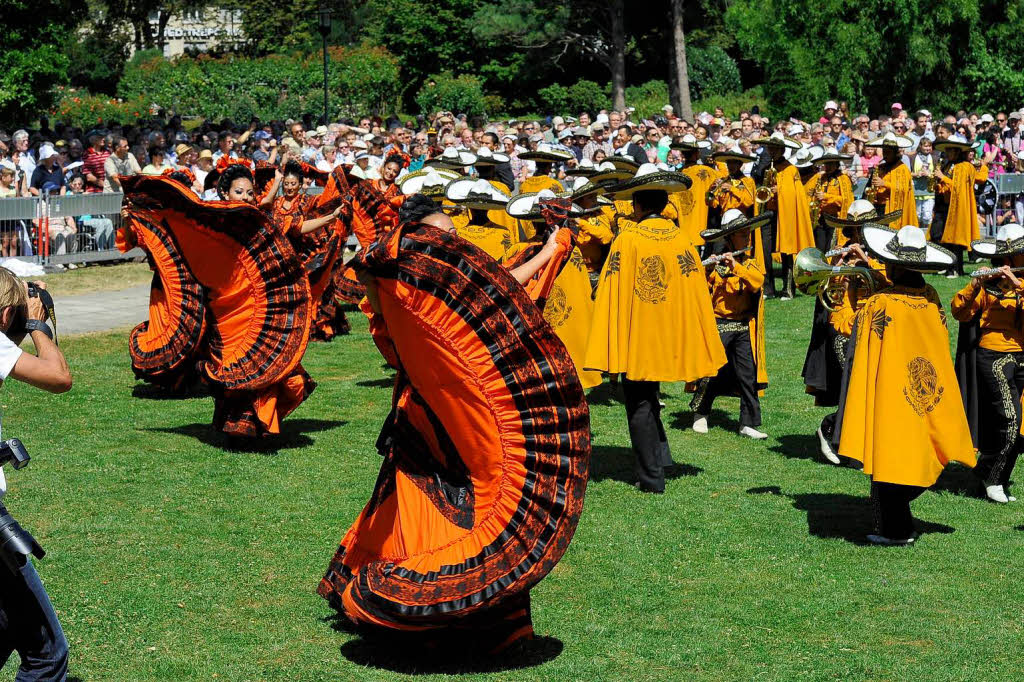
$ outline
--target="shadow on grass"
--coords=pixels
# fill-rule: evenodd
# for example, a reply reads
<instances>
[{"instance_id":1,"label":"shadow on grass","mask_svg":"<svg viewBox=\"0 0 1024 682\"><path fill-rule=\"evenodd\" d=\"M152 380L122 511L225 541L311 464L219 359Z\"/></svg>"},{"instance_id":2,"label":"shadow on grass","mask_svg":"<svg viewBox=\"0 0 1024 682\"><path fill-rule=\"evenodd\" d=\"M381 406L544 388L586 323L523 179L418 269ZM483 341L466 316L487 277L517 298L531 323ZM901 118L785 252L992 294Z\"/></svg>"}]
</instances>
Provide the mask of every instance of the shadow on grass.
<instances>
[{"instance_id":1,"label":"shadow on grass","mask_svg":"<svg viewBox=\"0 0 1024 682\"><path fill-rule=\"evenodd\" d=\"M719 429L727 431L737 432L741 426L735 416L723 410L713 408L708 416L708 423L709 429ZM671 413L671 420L667 427L678 430L688 430L692 428L693 422L693 412L690 410L682 410Z\"/></svg>"},{"instance_id":2,"label":"shadow on grass","mask_svg":"<svg viewBox=\"0 0 1024 682\"><path fill-rule=\"evenodd\" d=\"M405 675L470 674L490 673L529 668L544 664L558 657L563 652L564 644L556 637L540 636L521 642L498 654L473 651L473 645L463 643L429 644L413 636L395 633L391 636L379 636L371 633L367 634L354 630L346 620L338 616L323 619L331 624L332 629L356 636L340 647L341 654L351 662L361 666L385 670Z\"/></svg>"},{"instance_id":3,"label":"shadow on grass","mask_svg":"<svg viewBox=\"0 0 1024 682\"><path fill-rule=\"evenodd\" d=\"M618 382L613 384L606 377L603 383L590 390L586 395L587 402L591 405L601 405L606 406L623 403L622 391Z\"/></svg>"},{"instance_id":4,"label":"shadow on grass","mask_svg":"<svg viewBox=\"0 0 1024 682\"><path fill-rule=\"evenodd\" d=\"M1015 527L1015 530L1019 531L1024 532L1024 524L1023 524Z\"/></svg>"},{"instance_id":5,"label":"shadow on grass","mask_svg":"<svg viewBox=\"0 0 1024 682\"><path fill-rule=\"evenodd\" d=\"M386 378L373 379L369 379L356 382L355 385L360 387L381 388L393 388L395 381L393 377L384 377Z\"/></svg>"},{"instance_id":6,"label":"shadow on grass","mask_svg":"<svg viewBox=\"0 0 1024 682\"><path fill-rule=\"evenodd\" d=\"M605 480L615 480L631 485L637 480L634 472L635 458L631 448L619 446L594 446L592 451L589 480L597 482ZM674 466L666 470L666 480L672 480L683 477L696 476L703 472L702 468L687 464L676 462Z\"/></svg>"},{"instance_id":7,"label":"shadow on grass","mask_svg":"<svg viewBox=\"0 0 1024 682\"><path fill-rule=\"evenodd\" d=\"M194 386L189 387L183 390L176 391L145 383L138 383L132 387L132 397L136 398L152 400L176 400L208 397L211 395L207 386L198 381Z\"/></svg>"},{"instance_id":8,"label":"shadow on grass","mask_svg":"<svg viewBox=\"0 0 1024 682\"><path fill-rule=\"evenodd\" d=\"M932 490L951 493L951 494L984 499L985 497L984 488L981 482L971 469L953 462L943 470L935 484L932 486Z\"/></svg>"},{"instance_id":9,"label":"shadow on grass","mask_svg":"<svg viewBox=\"0 0 1024 682\"><path fill-rule=\"evenodd\" d=\"M827 462L820 453L820 445L816 434L800 433L781 435L776 438L778 443L768 448L769 451L777 453L791 459L803 459Z\"/></svg>"},{"instance_id":10,"label":"shadow on grass","mask_svg":"<svg viewBox=\"0 0 1024 682\"><path fill-rule=\"evenodd\" d=\"M299 419L281 421L281 433L260 439L246 439L229 436L216 430L208 423L197 423L168 427L157 427L144 430L166 433L171 433L191 437L209 446L235 452L273 454L279 451L303 447L313 444L313 440L306 434L325 431L344 426L348 422L341 420Z\"/></svg>"},{"instance_id":11,"label":"shadow on grass","mask_svg":"<svg viewBox=\"0 0 1024 682\"><path fill-rule=\"evenodd\" d=\"M794 508L806 513L809 533L814 536L825 539L841 539L857 545L867 545L866 535L873 532L874 509L870 498L836 493L814 493L792 494L783 493L779 486L766 486L748 489L747 493L753 495L759 494L784 495L790 499ZM954 533L955 529L946 525L915 519L916 529L922 534L933 533Z\"/></svg>"}]
</instances>

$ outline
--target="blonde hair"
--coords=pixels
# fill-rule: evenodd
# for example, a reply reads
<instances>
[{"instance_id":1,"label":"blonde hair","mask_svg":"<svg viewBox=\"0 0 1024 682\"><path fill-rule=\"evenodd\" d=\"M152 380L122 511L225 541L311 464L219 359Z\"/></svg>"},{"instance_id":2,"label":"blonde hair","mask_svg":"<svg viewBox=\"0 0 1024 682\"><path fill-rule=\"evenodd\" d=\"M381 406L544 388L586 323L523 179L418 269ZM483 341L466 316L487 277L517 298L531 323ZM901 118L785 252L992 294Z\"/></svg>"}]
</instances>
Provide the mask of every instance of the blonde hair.
<instances>
[{"instance_id":1,"label":"blonde hair","mask_svg":"<svg viewBox=\"0 0 1024 682\"><path fill-rule=\"evenodd\" d=\"M0 310L11 306L20 307L27 307L27 296L25 287L21 280L8 269L0 267Z\"/></svg>"}]
</instances>

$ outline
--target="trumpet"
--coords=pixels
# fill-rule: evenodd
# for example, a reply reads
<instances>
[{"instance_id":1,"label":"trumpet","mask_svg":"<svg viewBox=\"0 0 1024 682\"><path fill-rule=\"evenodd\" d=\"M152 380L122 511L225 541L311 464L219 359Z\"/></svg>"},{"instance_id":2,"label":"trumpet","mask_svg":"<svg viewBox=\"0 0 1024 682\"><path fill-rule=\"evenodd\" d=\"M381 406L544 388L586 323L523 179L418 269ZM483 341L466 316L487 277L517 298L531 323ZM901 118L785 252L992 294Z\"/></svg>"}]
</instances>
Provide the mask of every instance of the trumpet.
<instances>
[{"instance_id":1,"label":"trumpet","mask_svg":"<svg viewBox=\"0 0 1024 682\"><path fill-rule=\"evenodd\" d=\"M742 179L728 178L720 178L713 183L706 194L706 202L710 204L717 200L723 191L730 191L734 188L738 188L742 186Z\"/></svg>"},{"instance_id":2,"label":"trumpet","mask_svg":"<svg viewBox=\"0 0 1024 682\"><path fill-rule=\"evenodd\" d=\"M748 247L727 253L713 255L701 261L701 264L706 267L712 265L716 265L728 256L736 256L747 253L750 249L749 245Z\"/></svg>"},{"instance_id":3,"label":"trumpet","mask_svg":"<svg viewBox=\"0 0 1024 682\"><path fill-rule=\"evenodd\" d=\"M938 178L936 177L934 169L932 169L928 178L927 183L927 193L934 194L937 188Z\"/></svg>"},{"instance_id":4,"label":"trumpet","mask_svg":"<svg viewBox=\"0 0 1024 682\"><path fill-rule=\"evenodd\" d=\"M833 311L842 303L844 293L843 278L862 278L869 297L874 294L874 280L871 272L868 268L852 266L833 266L828 264L820 250L812 247L801 250L797 255L794 264L794 278L796 286L803 293L817 296L826 310Z\"/></svg>"},{"instance_id":5,"label":"trumpet","mask_svg":"<svg viewBox=\"0 0 1024 682\"><path fill-rule=\"evenodd\" d=\"M770 201L775 194L777 189L777 172L774 166L774 161L766 171L764 175L763 184L755 190L755 200L757 204L763 205Z\"/></svg>"}]
</instances>

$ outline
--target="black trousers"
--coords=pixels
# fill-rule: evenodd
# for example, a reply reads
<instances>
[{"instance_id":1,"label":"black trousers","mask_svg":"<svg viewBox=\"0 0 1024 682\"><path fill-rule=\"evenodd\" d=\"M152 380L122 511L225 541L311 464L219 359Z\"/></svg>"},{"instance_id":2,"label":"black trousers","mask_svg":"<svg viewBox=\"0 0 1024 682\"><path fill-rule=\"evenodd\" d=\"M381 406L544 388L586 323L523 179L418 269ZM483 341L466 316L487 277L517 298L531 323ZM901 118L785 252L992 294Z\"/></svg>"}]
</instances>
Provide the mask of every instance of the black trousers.
<instances>
[{"instance_id":1,"label":"black trousers","mask_svg":"<svg viewBox=\"0 0 1024 682\"><path fill-rule=\"evenodd\" d=\"M815 247L823 253L826 253L831 247L836 231L819 223L819 225L814 228Z\"/></svg>"},{"instance_id":2,"label":"black trousers","mask_svg":"<svg viewBox=\"0 0 1024 682\"><path fill-rule=\"evenodd\" d=\"M976 353L979 399L979 456L975 474L987 485L1000 485L1007 486L1023 442L1019 435L1022 417L1021 398L1024 393L1024 352L1008 353L979 348Z\"/></svg>"},{"instance_id":3,"label":"black trousers","mask_svg":"<svg viewBox=\"0 0 1024 682\"><path fill-rule=\"evenodd\" d=\"M940 244L951 251L954 255L956 259L954 265L949 269L956 275L961 276L964 274L963 263L965 247L954 244L942 243L942 239L948 215L949 206L948 202L944 202L937 197L935 203L932 222L929 229L929 235L932 242Z\"/></svg>"},{"instance_id":4,"label":"black trousers","mask_svg":"<svg viewBox=\"0 0 1024 682\"><path fill-rule=\"evenodd\" d=\"M665 468L671 467L673 463L663 424L660 417L659 382L633 381L623 377L622 384L625 401L629 433L633 451L636 457L635 471L640 488L649 492L665 492Z\"/></svg>"},{"instance_id":5,"label":"black trousers","mask_svg":"<svg viewBox=\"0 0 1024 682\"><path fill-rule=\"evenodd\" d=\"M780 254L782 283L783 289L783 295L787 295L791 297L795 297L794 262L794 254Z\"/></svg>"},{"instance_id":6,"label":"black trousers","mask_svg":"<svg viewBox=\"0 0 1024 682\"><path fill-rule=\"evenodd\" d=\"M761 412L757 390L757 368L752 352L749 330L745 322L735 322L730 325L725 321L720 321L719 330L728 361L719 371L715 377L699 380L691 406L695 413L703 415L709 414L715 399L720 395L728 395L738 391L740 398L740 425L756 427L761 425Z\"/></svg>"},{"instance_id":7,"label":"black trousers","mask_svg":"<svg viewBox=\"0 0 1024 682\"><path fill-rule=\"evenodd\" d=\"M766 271L766 275L763 286L765 296L770 298L775 296L776 292L774 282L774 266L772 255L775 245L776 218L773 217L771 221L760 228L761 234L763 260L765 264Z\"/></svg>"},{"instance_id":8,"label":"black trousers","mask_svg":"<svg viewBox=\"0 0 1024 682\"><path fill-rule=\"evenodd\" d=\"M910 507L911 502L925 492L926 488L921 487L871 481L871 496L875 517L876 532L881 535L890 539L899 540L910 538L916 532Z\"/></svg>"}]
</instances>

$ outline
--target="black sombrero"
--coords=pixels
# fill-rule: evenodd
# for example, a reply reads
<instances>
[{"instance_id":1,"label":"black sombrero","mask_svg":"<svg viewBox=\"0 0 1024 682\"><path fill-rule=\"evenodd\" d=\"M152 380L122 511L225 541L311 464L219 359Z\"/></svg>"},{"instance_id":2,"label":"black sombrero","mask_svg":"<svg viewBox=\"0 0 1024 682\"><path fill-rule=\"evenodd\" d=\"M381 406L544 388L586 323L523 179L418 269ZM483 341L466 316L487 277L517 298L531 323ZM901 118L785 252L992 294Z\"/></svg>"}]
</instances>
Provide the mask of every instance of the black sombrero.
<instances>
[{"instance_id":1,"label":"black sombrero","mask_svg":"<svg viewBox=\"0 0 1024 682\"><path fill-rule=\"evenodd\" d=\"M650 190L660 190L668 192L678 192L688 189L692 184L692 179L680 172L659 169L655 164L648 163L641 166L634 177L608 188L609 193L614 194L617 199L629 199L635 192Z\"/></svg>"},{"instance_id":2,"label":"black sombrero","mask_svg":"<svg viewBox=\"0 0 1024 682\"><path fill-rule=\"evenodd\" d=\"M774 215L770 210L751 218L747 216L737 209L729 209L722 217L722 225L718 228L705 230L700 233L701 238L706 242L713 242L745 229L756 229L771 221Z\"/></svg>"}]
</instances>

